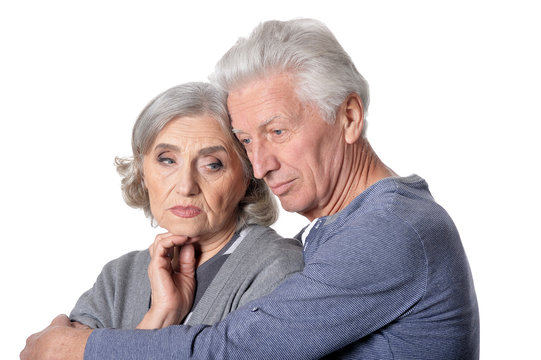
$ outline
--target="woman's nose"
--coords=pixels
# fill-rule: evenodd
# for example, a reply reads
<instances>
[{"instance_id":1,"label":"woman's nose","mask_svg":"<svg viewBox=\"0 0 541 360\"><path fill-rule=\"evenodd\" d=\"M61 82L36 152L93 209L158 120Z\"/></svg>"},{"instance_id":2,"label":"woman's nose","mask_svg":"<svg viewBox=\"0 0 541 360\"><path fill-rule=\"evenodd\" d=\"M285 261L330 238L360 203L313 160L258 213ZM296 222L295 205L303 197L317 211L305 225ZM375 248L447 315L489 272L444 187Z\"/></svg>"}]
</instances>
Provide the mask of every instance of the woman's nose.
<instances>
[{"instance_id":1,"label":"woman's nose","mask_svg":"<svg viewBox=\"0 0 541 360\"><path fill-rule=\"evenodd\" d=\"M176 191L180 194L184 196L192 196L198 194L200 190L197 180L193 171L188 166L187 168L181 169L177 178Z\"/></svg>"}]
</instances>

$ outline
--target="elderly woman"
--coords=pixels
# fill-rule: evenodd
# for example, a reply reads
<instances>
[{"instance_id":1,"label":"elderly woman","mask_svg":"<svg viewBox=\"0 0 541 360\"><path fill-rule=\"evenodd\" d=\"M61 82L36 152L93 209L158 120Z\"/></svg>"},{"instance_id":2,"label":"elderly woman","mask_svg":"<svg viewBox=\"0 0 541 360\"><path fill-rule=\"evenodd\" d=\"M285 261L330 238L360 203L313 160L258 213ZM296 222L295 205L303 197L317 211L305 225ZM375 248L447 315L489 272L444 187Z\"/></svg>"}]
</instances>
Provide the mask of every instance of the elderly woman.
<instances>
[{"instance_id":1,"label":"elderly woman","mask_svg":"<svg viewBox=\"0 0 541 360\"><path fill-rule=\"evenodd\" d=\"M134 126L132 138L133 159L117 159L117 169L121 175L123 195L128 205L143 209L146 215L167 232L158 235L148 250L131 252L107 264L92 288L81 296L70 316L73 322L91 327L130 328L157 328L179 323L192 324L214 324L238 307L269 292L288 275L301 270L303 265L302 250L297 240L280 238L269 226L277 219L277 209L273 198L263 181L255 179L245 152L232 133L225 104L225 94L207 83L189 83L171 88L154 99L142 112ZM195 255L196 268L195 298L189 314L192 297L184 295L176 285L175 278L185 276L181 267L193 261Z\"/></svg>"}]
</instances>

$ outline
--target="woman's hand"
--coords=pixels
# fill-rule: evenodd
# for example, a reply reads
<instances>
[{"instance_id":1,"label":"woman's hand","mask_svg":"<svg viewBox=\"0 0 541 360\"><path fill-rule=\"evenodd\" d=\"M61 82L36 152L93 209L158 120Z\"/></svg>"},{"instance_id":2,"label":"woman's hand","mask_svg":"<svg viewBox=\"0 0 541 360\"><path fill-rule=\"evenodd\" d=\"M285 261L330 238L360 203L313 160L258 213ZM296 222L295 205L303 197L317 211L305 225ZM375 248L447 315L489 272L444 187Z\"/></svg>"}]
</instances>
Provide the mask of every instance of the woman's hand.
<instances>
[{"instance_id":1,"label":"woman's hand","mask_svg":"<svg viewBox=\"0 0 541 360\"><path fill-rule=\"evenodd\" d=\"M151 259L148 270L152 293L151 307L137 327L139 329L152 329L161 328L180 323L190 310L193 302L195 287L195 258L193 245L187 243L193 240L185 236L181 236L165 233L157 236L155 241L149 248Z\"/></svg>"}]
</instances>

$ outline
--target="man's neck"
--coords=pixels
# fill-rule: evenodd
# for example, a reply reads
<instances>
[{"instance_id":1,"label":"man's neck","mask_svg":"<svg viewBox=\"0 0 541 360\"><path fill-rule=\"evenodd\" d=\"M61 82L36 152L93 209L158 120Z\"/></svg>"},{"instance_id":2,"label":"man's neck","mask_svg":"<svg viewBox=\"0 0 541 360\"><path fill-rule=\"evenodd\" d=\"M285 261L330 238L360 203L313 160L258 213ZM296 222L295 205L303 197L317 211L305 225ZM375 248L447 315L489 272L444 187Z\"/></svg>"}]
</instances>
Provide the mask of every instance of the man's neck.
<instances>
[{"instance_id":1,"label":"man's neck","mask_svg":"<svg viewBox=\"0 0 541 360\"><path fill-rule=\"evenodd\" d=\"M353 156L351 176L351 182L346 189L349 193L350 197L348 204L357 196L363 192L372 185L381 180L388 177L397 176L397 174L383 163L374 151L366 138L361 138L357 144L359 148L353 150Z\"/></svg>"},{"instance_id":2,"label":"man's neck","mask_svg":"<svg viewBox=\"0 0 541 360\"><path fill-rule=\"evenodd\" d=\"M332 215L340 211L346 207L359 195L372 185L377 182L385 178L397 175L381 161L370 145L367 139L361 138L357 143L347 146L344 153L343 165L332 193L325 205L313 211L302 214L311 221L317 217Z\"/></svg>"}]
</instances>

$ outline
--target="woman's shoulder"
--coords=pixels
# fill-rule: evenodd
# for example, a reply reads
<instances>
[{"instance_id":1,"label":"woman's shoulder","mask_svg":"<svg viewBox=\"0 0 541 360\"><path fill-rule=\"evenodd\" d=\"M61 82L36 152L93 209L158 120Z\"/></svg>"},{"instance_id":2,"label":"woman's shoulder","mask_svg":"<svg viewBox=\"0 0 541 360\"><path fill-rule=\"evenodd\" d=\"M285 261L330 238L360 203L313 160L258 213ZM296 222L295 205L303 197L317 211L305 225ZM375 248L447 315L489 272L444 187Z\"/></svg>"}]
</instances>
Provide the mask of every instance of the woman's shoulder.
<instances>
[{"instance_id":1,"label":"woman's shoulder","mask_svg":"<svg viewBox=\"0 0 541 360\"><path fill-rule=\"evenodd\" d=\"M258 225L250 225L242 230L240 235L245 237L242 242L234 252L234 259L243 263L243 266L247 266L260 271L264 268L271 266L275 268L279 268L286 273L294 272L302 269L303 264L303 249L300 241L292 238L285 238L276 233L276 231L269 227Z\"/></svg>"},{"instance_id":2,"label":"woman's shoulder","mask_svg":"<svg viewBox=\"0 0 541 360\"><path fill-rule=\"evenodd\" d=\"M290 251L302 253L302 244L298 239L292 238L286 238L281 236L273 229L271 227L259 225L250 225L241 230L240 235L245 237L244 242L267 252L269 251L273 252Z\"/></svg>"},{"instance_id":3,"label":"woman's shoulder","mask_svg":"<svg viewBox=\"0 0 541 360\"><path fill-rule=\"evenodd\" d=\"M134 272L138 269L142 270L146 272L150 261L150 255L148 249L144 250L131 251L117 258L110 261L104 266L103 271L116 273L117 272L127 272L125 271Z\"/></svg>"},{"instance_id":4,"label":"woman's shoulder","mask_svg":"<svg viewBox=\"0 0 541 360\"><path fill-rule=\"evenodd\" d=\"M258 298L267 294L275 288L279 283L292 274L302 271L304 265L302 244L299 240L290 238L285 238L276 233L272 228L261 226L257 226L246 240L245 247L239 251L236 258L238 265L237 271L241 271L244 276L252 277L250 288L245 291L241 305L250 300Z\"/></svg>"}]
</instances>

